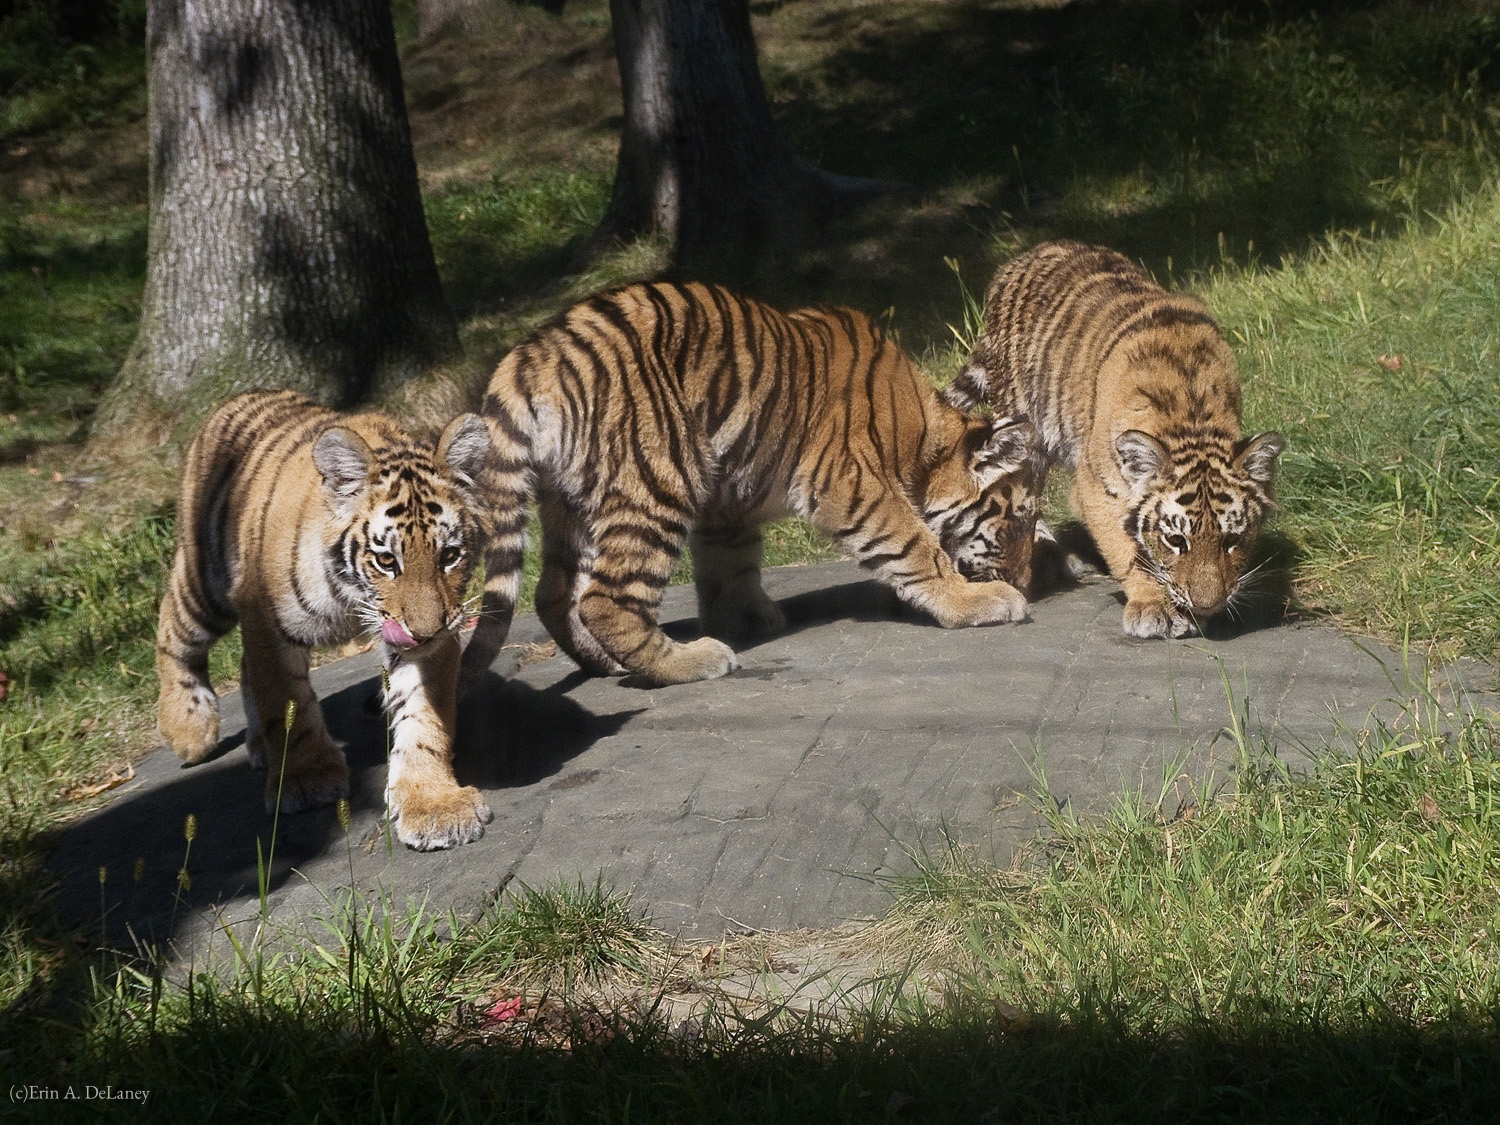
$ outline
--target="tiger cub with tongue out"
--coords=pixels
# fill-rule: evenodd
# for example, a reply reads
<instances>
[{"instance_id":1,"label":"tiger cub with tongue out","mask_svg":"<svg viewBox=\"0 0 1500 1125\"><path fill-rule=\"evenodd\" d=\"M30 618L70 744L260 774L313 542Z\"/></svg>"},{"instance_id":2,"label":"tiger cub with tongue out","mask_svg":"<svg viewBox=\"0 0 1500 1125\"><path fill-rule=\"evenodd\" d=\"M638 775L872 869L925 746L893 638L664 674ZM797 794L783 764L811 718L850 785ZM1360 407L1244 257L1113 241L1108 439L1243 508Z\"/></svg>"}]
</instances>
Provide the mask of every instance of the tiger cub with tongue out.
<instances>
[{"instance_id":1,"label":"tiger cub with tongue out","mask_svg":"<svg viewBox=\"0 0 1500 1125\"><path fill-rule=\"evenodd\" d=\"M160 684L158 723L163 740L189 765L204 760L219 743L219 703L208 678L207 655L212 644L239 623L243 637L242 682L250 759L266 769L266 807L292 812L334 802L348 793L349 772L342 752L329 734L309 680L309 648L379 633L389 684L383 701L393 734L385 799L399 840L421 851L477 841L492 815L475 788L458 786L451 765L464 596L480 532L470 495L490 447L487 427L472 413L450 422L436 446L415 441L389 417L375 413L342 416L289 392L243 394L218 407L186 449L178 505L178 546L159 618L156 665Z\"/></svg>"}]
</instances>

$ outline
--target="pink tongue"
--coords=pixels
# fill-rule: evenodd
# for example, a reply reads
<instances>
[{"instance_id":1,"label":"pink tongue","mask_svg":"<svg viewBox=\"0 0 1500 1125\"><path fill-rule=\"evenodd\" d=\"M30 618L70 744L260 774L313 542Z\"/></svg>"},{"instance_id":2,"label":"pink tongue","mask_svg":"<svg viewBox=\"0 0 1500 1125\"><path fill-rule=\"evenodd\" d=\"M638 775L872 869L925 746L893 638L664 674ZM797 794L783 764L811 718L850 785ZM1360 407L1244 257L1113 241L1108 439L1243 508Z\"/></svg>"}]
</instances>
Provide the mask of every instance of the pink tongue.
<instances>
[{"instance_id":1,"label":"pink tongue","mask_svg":"<svg viewBox=\"0 0 1500 1125\"><path fill-rule=\"evenodd\" d=\"M393 619L387 619L382 622L381 633L384 641L396 647L402 648L415 646L417 642L404 625Z\"/></svg>"}]
</instances>

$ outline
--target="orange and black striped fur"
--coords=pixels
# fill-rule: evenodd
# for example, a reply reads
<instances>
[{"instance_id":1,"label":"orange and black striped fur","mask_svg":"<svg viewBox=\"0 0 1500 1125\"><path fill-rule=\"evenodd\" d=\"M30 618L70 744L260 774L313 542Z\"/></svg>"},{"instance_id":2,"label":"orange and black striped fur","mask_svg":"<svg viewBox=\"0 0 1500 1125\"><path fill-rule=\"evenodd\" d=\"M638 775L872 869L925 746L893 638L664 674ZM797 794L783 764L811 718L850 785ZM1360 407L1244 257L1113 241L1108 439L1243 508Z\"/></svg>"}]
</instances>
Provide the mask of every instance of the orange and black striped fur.
<instances>
[{"instance_id":1,"label":"orange and black striped fur","mask_svg":"<svg viewBox=\"0 0 1500 1125\"><path fill-rule=\"evenodd\" d=\"M761 588L762 524L789 512L803 514L911 603L950 627L1018 621L1026 614L1025 585L1042 468L1033 426L976 419L943 404L924 376L866 316L844 308L810 308L787 313L712 285L635 284L583 301L518 345L494 373L482 408L496 449L486 500L498 533L488 547L485 611L464 662L466 677L484 668L504 640L519 587L526 501L536 491L543 530L543 568L536 594L537 612L557 642L582 668L599 675L628 671L645 682L667 685L721 676L739 665L727 643L779 630L782 614ZM685 645L673 642L656 625L656 607L689 532L703 637Z\"/></svg>"},{"instance_id":2,"label":"orange and black striped fur","mask_svg":"<svg viewBox=\"0 0 1500 1125\"><path fill-rule=\"evenodd\" d=\"M266 802L290 812L332 802L348 792L348 770L341 750L330 737L309 681L309 647L379 633L390 683L383 700L393 731L386 799L400 839L419 850L447 847L478 839L491 815L476 789L457 786L451 761L464 592L480 537L470 495L489 448L488 432L476 415L463 415L448 426L436 447L413 441L392 419L380 414L339 415L290 392L242 394L219 407L192 441L185 455L178 507L178 548L160 613L157 646L160 733L175 753L190 764L203 760L219 741L218 701L208 679L208 648L239 622L243 640L242 681L252 762L267 769Z\"/></svg>"},{"instance_id":3,"label":"orange and black striped fur","mask_svg":"<svg viewBox=\"0 0 1500 1125\"><path fill-rule=\"evenodd\" d=\"M1002 414L1026 413L1039 428L1049 462L1074 469L1073 504L1126 593L1124 631L1138 637L1190 636L1202 620L1233 606L1244 585L1246 560L1273 499L1271 482L1284 439L1272 431L1243 440L1240 427L1241 397L1236 362L1206 307L1192 296L1165 291L1120 253L1074 242L1052 242L1037 247L1001 268L987 293L984 328L966 368L945 394L950 404L967 409L983 402Z\"/></svg>"}]
</instances>

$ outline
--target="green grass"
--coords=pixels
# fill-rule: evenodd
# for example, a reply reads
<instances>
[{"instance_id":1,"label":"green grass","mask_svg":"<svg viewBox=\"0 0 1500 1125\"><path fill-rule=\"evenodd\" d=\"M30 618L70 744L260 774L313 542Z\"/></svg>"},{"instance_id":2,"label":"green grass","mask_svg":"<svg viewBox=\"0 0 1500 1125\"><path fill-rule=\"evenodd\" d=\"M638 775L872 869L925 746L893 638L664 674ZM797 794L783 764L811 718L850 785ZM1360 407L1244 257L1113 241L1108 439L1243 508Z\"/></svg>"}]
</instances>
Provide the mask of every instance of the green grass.
<instances>
[{"instance_id":1,"label":"green grass","mask_svg":"<svg viewBox=\"0 0 1500 1125\"><path fill-rule=\"evenodd\" d=\"M518 171L477 184L458 185L424 200L428 226L449 302L462 312L487 311L507 299L531 294L561 275L584 240L602 218L611 187L608 175L548 169Z\"/></svg>"},{"instance_id":2,"label":"green grass","mask_svg":"<svg viewBox=\"0 0 1500 1125\"><path fill-rule=\"evenodd\" d=\"M1029 1012L1061 1014L1086 997L1128 1024L1153 1029L1263 1021L1355 1026L1374 1014L1415 1024L1458 1018L1486 1023L1500 998L1500 891L1500 769L1493 721L1448 717L1450 707L1420 700L1390 728L1340 733L1357 750L1326 753L1309 774L1292 777L1267 748L1250 748L1228 797L1201 798L1186 817L1167 793L1127 796L1103 822L1079 822L1041 794L1050 826L1045 872L999 871L971 863L958 851L907 886L894 923L921 934L924 949L943 948L964 981Z\"/></svg>"},{"instance_id":3,"label":"green grass","mask_svg":"<svg viewBox=\"0 0 1500 1125\"><path fill-rule=\"evenodd\" d=\"M870 941L947 995L936 1004L920 988L834 1023L723 1013L686 1041L645 1002L667 954L627 898L588 882L512 892L477 922L331 903L329 940L299 961L252 949L236 975L167 982L153 962L89 948L49 917L36 834L80 805L63 797L143 744L152 722L151 639L173 527L158 511L106 531L55 530L50 500L0 531L0 663L13 689L0 708L0 1075L10 1081L149 1086L155 1110L171 1116L722 1120L1224 1119L1484 1120L1500 1109L1495 723L1421 710L1294 779L1249 753L1233 790L1200 797L1191 820L1153 799L1127 800L1100 822L1056 818L1032 865L1000 873L958 851L929 862ZM1357 628L1493 659L1500 653L1500 383L1497 16L1483 6L1215 4L1048 9L893 2L778 6L756 20L773 108L798 151L838 171L903 179L967 200L950 215L902 200L840 225L816 268L787 282L884 310L941 378L961 360L944 323L963 328L964 302L941 258L962 256L968 284L1016 248L1059 234L1109 242L1205 297L1220 317L1244 370L1248 426L1286 432L1278 531L1292 543L1300 600ZM53 463L69 471L80 425L131 341L143 275L145 210L103 188L0 201L0 499L48 487ZM653 272L660 249L643 243L573 275L573 256L606 204L609 180L592 169L506 165L477 182L452 181L425 201L432 242L478 367L559 306L601 285ZM0 21L0 140L13 147L72 140L140 115L139 44L77 49L45 37L37 6ZM578 1002L549 1024L530 1015L499 1035L474 1014L492 998L543 991ZM768 530L770 565L834 554L803 523ZM238 666L233 637L215 653L216 678ZM882 246L898 263L892 281L873 278Z\"/></svg>"},{"instance_id":4,"label":"green grass","mask_svg":"<svg viewBox=\"0 0 1500 1125\"><path fill-rule=\"evenodd\" d=\"M39 988L0 1014L9 1049L0 1059L7 1080L85 1081L152 1090L168 1120L249 1112L298 1120L420 1116L438 1119L744 1121L1051 1119L1122 1120L1483 1120L1500 1110L1500 928L1500 778L1494 721L1466 716L1422 693L1392 725L1339 734L1359 751L1326 755L1309 775L1293 779L1235 726L1242 757L1232 788L1199 795L1191 816L1155 793L1121 801L1112 815L1085 824L1058 813L1042 787L1037 805L1052 812L1050 838L1031 863L1000 873L955 850L894 885L898 906L878 931L855 940L877 945L896 968L896 986L837 1022L711 1005L688 1033L654 1003L657 988L712 993L712 977L668 949L623 896L580 881L509 894L472 924L422 911L392 915L331 901L325 938L296 957L251 947L236 972L165 985L152 963L62 952ZM503 1027L483 1017L493 1000L521 998Z\"/></svg>"},{"instance_id":5,"label":"green grass","mask_svg":"<svg viewBox=\"0 0 1500 1125\"><path fill-rule=\"evenodd\" d=\"M139 0L117 0L101 5L107 10L95 42L75 43L56 33L48 14L48 5L34 0L20 0L0 21L0 141L57 129L111 125L143 115L145 108L145 89L141 77L144 64L145 4Z\"/></svg>"},{"instance_id":6,"label":"green grass","mask_svg":"<svg viewBox=\"0 0 1500 1125\"><path fill-rule=\"evenodd\" d=\"M8 697L0 707L0 840L5 848L69 810L66 795L80 780L119 764L121 747L139 746L145 733L154 730L154 641L156 614L173 548L173 523L167 516L155 515L141 519L119 535L92 531L49 551L21 556L0 581L0 666L10 678ZM237 632L218 644L212 654L211 671L219 682L238 675L239 649Z\"/></svg>"},{"instance_id":7,"label":"green grass","mask_svg":"<svg viewBox=\"0 0 1500 1125\"><path fill-rule=\"evenodd\" d=\"M534 993L557 989L566 995L579 983L595 982L621 968L643 972L647 946L657 937L640 917L629 896L605 885L601 879L586 885L580 877L576 883L531 888L523 885L504 898L485 921L467 931L474 940L460 943L454 976L471 981L485 977L528 985Z\"/></svg>"},{"instance_id":8,"label":"green grass","mask_svg":"<svg viewBox=\"0 0 1500 1125\"><path fill-rule=\"evenodd\" d=\"M12 501L0 526L0 558L38 548L55 535L44 515L16 511L44 480L60 468L73 476L77 442L102 390L119 367L137 328L145 269L146 221L144 159L136 176L101 155L99 168L91 167L91 154L121 147L114 138L144 116L144 6L130 0L112 5L96 40L84 44L68 42L53 30L46 3L23 0L0 20L0 220L0 501Z\"/></svg>"},{"instance_id":9,"label":"green grass","mask_svg":"<svg viewBox=\"0 0 1500 1125\"><path fill-rule=\"evenodd\" d=\"M1118 6L896 2L874 6L846 2L779 12L766 29L790 42L763 64L780 123L799 153L838 171L915 183L933 191L967 184L1000 229L1035 230L1104 242L1165 272L1168 257L1180 272L1217 263L1220 236L1239 253L1251 242L1264 254L1301 253L1329 228L1398 224L1414 209L1446 203L1456 181L1475 184L1494 166L1496 97L1500 90L1500 16L1478 4L1328 4L1142 1Z\"/></svg>"},{"instance_id":10,"label":"green grass","mask_svg":"<svg viewBox=\"0 0 1500 1125\"><path fill-rule=\"evenodd\" d=\"M1438 214L1415 218L1403 234L1381 239L1336 235L1304 258L1271 270L1234 268L1216 272L1201 290L1223 322L1243 365L1249 425L1280 428L1290 439L1279 490L1283 511L1279 526L1299 548L1298 583L1304 599L1384 638L1434 640L1491 662L1500 656L1500 405L1500 317L1500 191L1489 185Z\"/></svg>"},{"instance_id":11,"label":"green grass","mask_svg":"<svg viewBox=\"0 0 1500 1125\"><path fill-rule=\"evenodd\" d=\"M12 475L29 457L50 445L75 441L103 388L115 374L136 332L144 273L146 214L136 206L100 205L64 199L51 202L7 200L0 204L0 462Z\"/></svg>"}]
</instances>

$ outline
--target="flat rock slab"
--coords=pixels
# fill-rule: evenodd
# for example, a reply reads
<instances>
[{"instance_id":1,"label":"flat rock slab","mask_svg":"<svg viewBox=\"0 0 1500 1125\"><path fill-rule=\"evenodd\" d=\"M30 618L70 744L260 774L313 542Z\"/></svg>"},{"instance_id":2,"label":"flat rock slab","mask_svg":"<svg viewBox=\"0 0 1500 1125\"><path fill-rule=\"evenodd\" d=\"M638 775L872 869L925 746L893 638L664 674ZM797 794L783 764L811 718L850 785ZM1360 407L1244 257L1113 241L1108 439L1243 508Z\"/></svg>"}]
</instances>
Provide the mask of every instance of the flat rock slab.
<instances>
[{"instance_id":1,"label":"flat rock slab","mask_svg":"<svg viewBox=\"0 0 1500 1125\"><path fill-rule=\"evenodd\" d=\"M223 700L225 739L217 758L188 769L161 749L109 805L66 830L50 861L63 882L59 906L118 944L147 938L197 962L223 951L226 928L250 926L263 916L291 928L334 916L349 887L464 917L480 911L509 881L604 880L633 893L659 926L697 940L733 931L827 926L881 914L891 899L879 876L911 871L913 849L940 850L957 840L1002 863L1040 828L1039 788L1077 813L1103 812L1127 790L1173 811L1228 775L1235 763L1234 716L1288 760L1410 697L1399 657L1320 624L1288 622L1219 640L1133 642L1120 632L1122 598L1113 582L1097 578L1034 604L1029 624L948 632L913 614L850 562L768 570L764 585L783 605L789 630L741 652L743 669L720 681L648 690L582 675L566 657L544 655L546 636L532 615L519 617L494 672L460 709L459 780L482 787L496 818L481 841L450 852L415 854L383 831L385 726L369 706L379 682L375 654L330 664L313 674L333 731L350 745L353 822L346 835L332 808L280 819L271 866L272 822L243 748L243 714L237 696ZM692 589L668 590L661 618L678 638L694 635ZM198 825L190 850L183 833L189 813ZM1460 678L1489 677L1479 665Z\"/></svg>"}]
</instances>

